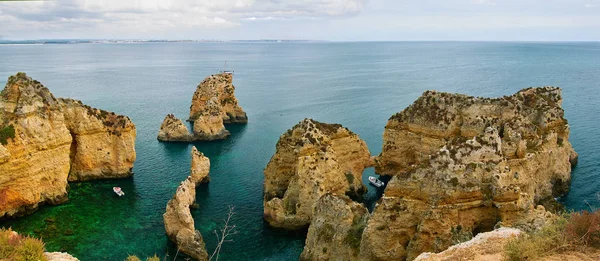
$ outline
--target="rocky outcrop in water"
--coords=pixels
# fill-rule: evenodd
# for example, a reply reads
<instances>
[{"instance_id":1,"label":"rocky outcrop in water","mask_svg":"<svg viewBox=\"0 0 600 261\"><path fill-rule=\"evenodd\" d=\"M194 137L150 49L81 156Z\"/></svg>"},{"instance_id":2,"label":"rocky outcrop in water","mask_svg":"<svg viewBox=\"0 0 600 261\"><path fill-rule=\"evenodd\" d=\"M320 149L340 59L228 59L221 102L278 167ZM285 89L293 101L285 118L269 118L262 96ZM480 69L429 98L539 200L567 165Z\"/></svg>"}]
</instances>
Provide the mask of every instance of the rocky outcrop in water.
<instances>
[{"instance_id":1,"label":"rocky outcrop in water","mask_svg":"<svg viewBox=\"0 0 600 261\"><path fill-rule=\"evenodd\" d=\"M190 133L183 121L177 118L172 114L168 114L163 121L160 127L157 139L161 141L174 141L189 142L195 140L193 136Z\"/></svg>"},{"instance_id":2,"label":"rocky outcrop in water","mask_svg":"<svg viewBox=\"0 0 600 261\"><path fill-rule=\"evenodd\" d=\"M348 211L353 202L333 206L323 197L315 207L303 257L314 260L327 259L327 252L334 247L340 260L413 260L422 252L439 252L458 242L462 242L499 225L535 230L553 217L540 203L552 208L555 204L554 198L568 191L571 169L577 161L577 155L568 140L569 128L562 109L561 89L553 87L525 89L513 95L495 99L479 98L462 95L428 91L405 110L391 117L385 129L382 153L375 159L376 173L392 176L372 215L365 218L366 226L361 226L360 240L338 242L339 238L347 228L347 217L361 212ZM335 209L340 215L331 214L324 208ZM334 245L327 244L323 238L331 239ZM317 248L322 243L327 251ZM332 227L338 228L330 234ZM355 252L347 252L350 247Z\"/></svg>"},{"instance_id":3,"label":"rocky outcrop in water","mask_svg":"<svg viewBox=\"0 0 600 261\"><path fill-rule=\"evenodd\" d=\"M136 158L134 143L136 135L135 127L128 117L89 107L76 100L55 98L45 86L22 73L9 77L5 88L0 95L0 217L7 217L28 213L37 208L40 203L58 204L67 200L67 181L77 181L107 178L119 178L131 176L133 164Z\"/></svg>"},{"instance_id":4,"label":"rocky outcrop in water","mask_svg":"<svg viewBox=\"0 0 600 261\"><path fill-rule=\"evenodd\" d=\"M361 182L363 169L372 164L369 151L366 143L348 129L338 124L326 124L306 118L281 136L276 146L277 150L264 171L265 176L264 187L264 218L271 226L289 229L298 229L306 227L311 222L314 203L322 196L328 193L340 195L348 195L354 198L360 198L365 190Z\"/></svg>"},{"instance_id":5,"label":"rocky outcrop in water","mask_svg":"<svg viewBox=\"0 0 600 261\"><path fill-rule=\"evenodd\" d=\"M248 120L246 114L239 105L234 93L235 88L232 83L233 74L228 73L220 73L205 78L197 87L192 99L192 104L190 108L190 115L189 120L194 121L200 117L208 114L212 115L216 113L221 117L224 123L236 123L245 124Z\"/></svg>"},{"instance_id":6,"label":"rocky outcrop in water","mask_svg":"<svg viewBox=\"0 0 600 261\"><path fill-rule=\"evenodd\" d=\"M414 259L421 252L439 252L453 244L453 237L466 233L475 234L492 230L497 221L508 227L527 217L537 204L555 201L553 197L561 195L568 190L572 165L578 157L568 140L569 128L561 106L562 101L560 88L550 87L525 89L514 95L496 99L478 98L461 95L427 91L413 104L403 111L391 117L384 132L383 149L378 161L376 172L394 176L385 190L385 194L377 206L364 234L362 250L369 251L368 256L382 260Z\"/></svg>"},{"instance_id":7,"label":"rocky outcrop in water","mask_svg":"<svg viewBox=\"0 0 600 261\"><path fill-rule=\"evenodd\" d=\"M202 154L193 146L192 153L192 159L191 174L181 183L172 199L167 204L166 211L163 216L166 233L170 240L173 241L181 252L197 260L208 260L208 256L202 236L199 231L195 230L194 221L190 211L190 206L195 203L196 187L199 183L206 182L209 174L210 166L210 160Z\"/></svg>"},{"instance_id":8,"label":"rocky outcrop in water","mask_svg":"<svg viewBox=\"0 0 600 261\"><path fill-rule=\"evenodd\" d=\"M361 260L359 255L361 237L369 216L368 210L361 204L355 202L345 196L327 194L322 197L314 204L313 215L308 232L305 246L299 260Z\"/></svg>"}]
</instances>

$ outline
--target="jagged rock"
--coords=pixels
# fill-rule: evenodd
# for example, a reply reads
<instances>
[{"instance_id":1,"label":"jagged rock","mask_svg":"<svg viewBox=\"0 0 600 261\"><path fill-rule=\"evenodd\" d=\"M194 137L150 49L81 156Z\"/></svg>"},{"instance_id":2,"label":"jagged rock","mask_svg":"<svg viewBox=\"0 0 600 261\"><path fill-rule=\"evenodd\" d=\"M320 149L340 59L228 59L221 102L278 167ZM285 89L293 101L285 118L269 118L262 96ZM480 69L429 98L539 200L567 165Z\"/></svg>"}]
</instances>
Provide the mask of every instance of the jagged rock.
<instances>
[{"instance_id":1,"label":"jagged rock","mask_svg":"<svg viewBox=\"0 0 600 261\"><path fill-rule=\"evenodd\" d=\"M216 111L223 121L223 123L238 123L245 124L248 120L246 114L239 105L234 93L235 88L232 83L232 79L233 75L229 73L214 74L206 78L198 85L196 90L192 99L192 104L190 108L190 115L189 120L194 121L199 117L203 115L208 111L211 111L211 114Z\"/></svg>"},{"instance_id":2,"label":"jagged rock","mask_svg":"<svg viewBox=\"0 0 600 261\"><path fill-rule=\"evenodd\" d=\"M0 95L0 142L0 206L0 217L26 214L36 209L40 203L59 204L67 199L67 181L76 181L103 178L127 177L132 175L131 170L136 157L134 144L136 133L135 127L127 117L89 107L78 101L67 99L56 99L45 86L22 73L9 77L5 88Z\"/></svg>"},{"instance_id":3,"label":"jagged rock","mask_svg":"<svg viewBox=\"0 0 600 261\"><path fill-rule=\"evenodd\" d=\"M163 121L163 123L161 124L157 139L161 141L179 141L186 142L193 141L194 139L193 135L191 135L184 123L184 122L177 118L172 114L168 114Z\"/></svg>"},{"instance_id":4,"label":"jagged rock","mask_svg":"<svg viewBox=\"0 0 600 261\"><path fill-rule=\"evenodd\" d=\"M510 240L520 235L522 231L518 229L510 228L500 228L493 231L478 234L476 237L470 240L453 246L437 254L428 252L420 254L414 261L418 261L465 260L477 261L498 260L503 260L507 258L504 255L504 247Z\"/></svg>"},{"instance_id":5,"label":"jagged rock","mask_svg":"<svg viewBox=\"0 0 600 261\"><path fill-rule=\"evenodd\" d=\"M313 205L321 196L327 193L342 195L346 194L354 198L360 198L365 190L361 181L363 169L372 164L369 151L364 141L355 134L338 124L327 124L309 119L305 119L281 136L276 146L277 150L264 171L265 176L264 187L264 218L271 226L292 229L298 229L308 226L312 218Z\"/></svg>"},{"instance_id":6,"label":"jagged rock","mask_svg":"<svg viewBox=\"0 0 600 261\"><path fill-rule=\"evenodd\" d=\"M192 156L191 162L190 175L194 183L207 183L210 179L209 175L210 167L210 163L209 159L200 152L193 145L191 154Z\"/></svg>"},{"instance_id":7,"label":"jagged rock","mask_svg":"<svg viewBox=\"0 0 600 261\"><path fill-rule=\"evenodd\" d=\"M45 252L44 254L47 259L47 261L78 261L80 260L67 253L63 252Z\"/></svg>"},{"instance_id":8,"label":"jagged rock","mask_svg":"<svg viewBox=\"0 0 600 261\"><path fill-rule=\"evenodd\" d=\"M377 173L394 176L387 186L383 197L376 207L362 238L361 253L370 259L383 260L411 260L423 252L439 252L452 245L456 238L492 230L498 220L505 226L518 225L530 216L537 215L535 206L564 193L568 189L572 164L577 156L568 140L569 126L563 116L561 92L559 88L545 87L525 89L512 96L494 99L478 98L461 95L427 91L413 104L403 111L391 117L385 129L382 153L377 160Z\"/></svg>"},{"instance_id":9,"label":"jagged rock","mask_svg":"<svg viewBox=\"0 0 600 261\"><path fill-rule=\"evenodd\" d=\"M216 102L217 98L213 97L208 102L207 100L206 105L203 111L198 113L194 121L193 129L195 138L199 140L214 140L225 139L230 136L229 131L225 129L223 118L221 114L221 109Z\"/></svg>"},{"instance_id":10,"label":"jagged rock","mask_svg":"<svg viewBox=\"0 0 600 261\"><path fill-rule=\"evenodd\" d=\"M359 255L361 236L369 216L368 210L362 205L353 201L345 196L327 194L322 197L314 204L313 217L308 232L305 246L299 260L361 260Z\"/></svg>"},{"instance_id":11,"label":"jagged rock","mask_svg":"<svg viewBox=\"0 0 600 261\"><path fill-rule=\"evenodd\" d=\"M209 159L200 153L193 146L192 153L192 161L191 174L181 183L172 199L167 204L166 211L163 216L166 233L170 240L174 242L180 251L197 260L208 260L208 255L205 248L205 244L202 236L199 231L195 230L194 221L190 211L190 206L195 203L196 190L196 186L200 183L205 181L209 174L210 164Z\"/></svg>"}]
</instances>

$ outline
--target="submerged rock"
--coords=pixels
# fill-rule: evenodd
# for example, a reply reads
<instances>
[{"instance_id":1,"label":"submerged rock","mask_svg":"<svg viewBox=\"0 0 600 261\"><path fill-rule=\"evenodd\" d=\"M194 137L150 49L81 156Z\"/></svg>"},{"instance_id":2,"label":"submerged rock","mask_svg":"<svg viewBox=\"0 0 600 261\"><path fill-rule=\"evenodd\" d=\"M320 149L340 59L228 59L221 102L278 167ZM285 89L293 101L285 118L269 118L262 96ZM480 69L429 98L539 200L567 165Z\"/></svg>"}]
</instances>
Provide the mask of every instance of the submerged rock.
<instances>
[{"instance_id":1,"label":"submerged rock","mask_svg":"<svg viewBox=\"0 0 600 261\"><path fill-rule=\"evenodd\" d=\"M361 198L365 189L362 183L362 171L371 164L370 154L365 142L349 130L338 124L327 124L309 119L305 119L281 136L276 146L277 150L264 171L265 176L264 187L264 218L271 226L289 229L300 229L308 226L311 221L314 203L322 196L328 193L340 195L348 195L355 198Z\"/></svg>"},{"instance_id":2,"label":"submerged rock","mask_svg":"<svg viewBox=\"0 0 600 261\"><path fill-rule=\"evenodd\" d=\"M451 246L458 237L472 236L482 232L491 231L499 220L505 226L513 226L536 214L535 206L565 192L568 188L573 159L578 157L568 140L569 128L561 106L562 101L560 88L545 87L525 89L512 96L495 99L478 98L461 95L427 91L413 104L403 111L391 117L384 132L383 150L377 161L376 172L394 176L387 186L383 197L377 205L362 238L361 252L371 259L384 260L411 260L423 252L439 252Z\"/></svg>"},{"instance_id":3,"label":"submerged rock","mask_svg":"<svg viewBox=\"0 0 600 261\"><path fill-rule=\"evenodd\" d=\"M197 260L208 260L208 256L202 236L199 231L195 230L194 221L189 208L195 203L196 187L199 183L206 182L209 174L210 166L210 160L193 147L192 152L192 163L190 176L180 184L174 196L167 204L166 211L163 216L166 233L170 240L173 241L181 252Z\"/></svg>"},{"instance_id":4,"label":"submerged rock","mask_svg":"<svg viewBox=\"0 0 600 261\"><path fill-rule=\"evenodd\" d=\"M7 217L29 213L37 208L40 203L59 204L67 199L67 181L78 181L94 179L127 177L132 175L133 164L136 158L135 148L136 128L128 117L90 107L76 100L55 98L45 86L22 73L10 77L0 96L0 217Z\"/></svg>"}]
</instances>

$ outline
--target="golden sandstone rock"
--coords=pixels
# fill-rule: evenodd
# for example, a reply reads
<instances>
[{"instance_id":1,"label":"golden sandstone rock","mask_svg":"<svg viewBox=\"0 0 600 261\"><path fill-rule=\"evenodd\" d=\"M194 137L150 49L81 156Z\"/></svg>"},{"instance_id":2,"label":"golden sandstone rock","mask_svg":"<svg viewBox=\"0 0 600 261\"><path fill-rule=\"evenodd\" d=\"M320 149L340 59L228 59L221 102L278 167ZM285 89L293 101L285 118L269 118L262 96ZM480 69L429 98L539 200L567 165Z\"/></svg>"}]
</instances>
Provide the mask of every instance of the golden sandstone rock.
<instances>
[{"instance_id":1,"label":"golden sandstone rock","mask_svg":"<svg viewBox=\"0 0 600 261\"><path fill-rule=\"evenodd\" d=\"M571 169L577 161L577 155L569 142L569 127L561 107L562 100L560 88L552 87L524 89L513 95L495 99L479 98L462 95L428 91L406 109L390 118L384 131L382 152L376 159L376 173L393 176L362 232L360 251L350 258L343 257L339 260L413 260L422 252L439 252L464 239L490 230L499 225L534 230L555 216L537 204L553 207L554 197L565 194L569 186ZM324 234L310 230L305 251L307 259L320 260L326 253L319 253L312 242L322 242L318 235ZM346 216L327 215L328 221L314 220L317 229L326 224L344 224ZM281 180L287 180L283 174L277 179L265 175L265 185ZM316 205L312 217L324 217ZM338 247L344 249L348 247L348 242L342 242Z\"/></svg>"},{"instance_id":2,"label":"golden sandstone rock","mask_svg":"<svg viewBox=\"0 0 600 261\"><path fill-rule=\"evenodd\" d=\"M180 184L173 198L167 204L166 211L163 216L166 233L170 240L175 243L180 251L197 260L208 260L208 256L202 236L199 231L195 230L194 221L190 211L190 206L195 202L196 190L197 185L204 182L208 182L208 178L210 167L210 160L193 146L191 155L192 157L191 172L189 177Z\"/></svg>"},{"instance_id":3,"label":"golden sandstone rock","mask_svg":"<svg viewBox=\"0 0 600 261\"><path fill-rule=\"evenodd\" d=\"M40 203L59 204L67 199L67 181L77 181L93 179L127 177L132 175L133 164L136 158L134 143L136 135L135 127L128 117L97 109L84 105L79 101L55 98L46 87L22 73L9 77L5 88L0 95L0 129L5 140L0 147L0 217L19 215L34 211Z\"/></svg>"},{"instance_id":4,"label":"golden sandstone rock","mask_svg":"<svg viewBox=\"0 0 600 261\"><path fill-rule=\"evenodd\" d=\"M307 226L311 222L314 203L323 195L327 193L342 195L346 194L355 198L360 198L365 190L361 180L363 170L371 164L370 154L365 142L349 130L338 124L327 124L309 119L305 119L281 136L277 144L277 152L271 159L264 172L265 176L264 187L264 217L271 226L289 229L299 229Z\"/></svg>"},{"instance_id":5,"label":"golden sandstone rock","mask_svg":"<svg viewBox=\"0 0 600 261\"><path fill-rule=\"evenodd\" d=\"M197 87L192 99L192 104L190 108L190 115L188 120L193 122L193 130L190 134L185 124L171 114L167 115L160 128L158 136L158 140L163 141L181 141L185 142L196 141L207 141L227 139L231 133L226 129L224 124L246 124L248 120L246 114L239 105L234 93L235 88L232 83L232 79L233 75L229 73L222 73L209 76L202 81Z\"/></svg>"}]
</instances>

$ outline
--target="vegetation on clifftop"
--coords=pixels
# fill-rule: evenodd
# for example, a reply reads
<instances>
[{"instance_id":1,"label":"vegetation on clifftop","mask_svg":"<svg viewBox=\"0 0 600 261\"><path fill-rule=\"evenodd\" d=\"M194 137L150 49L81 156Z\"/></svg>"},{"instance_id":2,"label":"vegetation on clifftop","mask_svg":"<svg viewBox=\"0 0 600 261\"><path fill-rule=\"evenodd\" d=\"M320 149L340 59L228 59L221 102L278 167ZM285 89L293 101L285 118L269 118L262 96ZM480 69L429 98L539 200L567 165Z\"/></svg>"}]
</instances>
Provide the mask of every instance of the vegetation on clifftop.
<instances>
[{"instance_id":1,"label":"vegetation on clifftop","mask_svg":"<svg viewBox=\"0 0 600 261\"><path fill-rule=\"evenodd\" d=\"M524 260L530 260L558 253L569 251L573 251L585 253L590 249L600 249L600 211L597 210L593 212L584 211L564 215L552 224L545 226L540 230L532 233L524 234L512 240L506 245L505 250L506 257L511 261Z\"/></svg>"},{"instance_id":2,"label":"vegetation on clifftop","mask_svg":"<svg viewBox=\"0 0 600 261\"><path fill-rule=\"evenodd\" d=\"M30 237L22 236L14 232L10 229L0 229L0 260L10 260L21 261L36 260L45 261L47 260L44 254L45 248L44 243L38 239Z\"/></svg>"}]
</instances>

